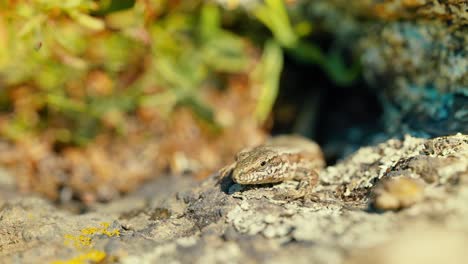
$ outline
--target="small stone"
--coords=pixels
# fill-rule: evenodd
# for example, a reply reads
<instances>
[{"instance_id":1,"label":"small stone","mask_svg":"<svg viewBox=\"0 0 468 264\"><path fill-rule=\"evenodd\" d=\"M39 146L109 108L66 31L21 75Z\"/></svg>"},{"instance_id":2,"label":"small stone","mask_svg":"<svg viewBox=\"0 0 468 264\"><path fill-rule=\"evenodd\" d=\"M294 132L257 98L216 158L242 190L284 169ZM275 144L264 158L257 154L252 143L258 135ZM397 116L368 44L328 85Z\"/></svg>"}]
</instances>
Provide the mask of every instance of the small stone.
<instances>
[{"instance_id":1,"label":"small stone","mask_svg":"<svg viewBox=\"0 0 468 264\"><path fill-rule=\"evenodd\" d=\"M240 207L242 210L246 211L250 209L250 206L248 202L244 200L244 201L241 202Z\"/></svg>"},{"instance_id":2,"label":"small stone","mask_svg":"<svg viewBox=\"0 0 468 264\"><path fill-rule=\"evenodd\" d=\"M398 209L400 205L399 200L394 196L386 192L382 192L380 195L376 196L374 203L375 206L380 209L387 210Z\"/></svg>"},{"instance_id":3,"label":"small stone","mask_svg":"<svg viewBox=\"0 0 468 264\"><path fill-rule=\"evenodd\" d=\"M263 235L267 238L272 238L276 236L277 235L277 231L276 231L275 227L271 226L267 226L263 231Z\"/></svg>"},{"instance_id":4,"label":"small stone","mask_svg":"<svg viewBox=\"0 0 468 264\"><path fill-rule=\"evenodd\" d=\"M376 187L374 191L373 200L373 204L377 209L386 210L395 210L409 207L416 203L420 202L424 197L424 188L421 183L413 179L406 177L401 177L397 178L391 178L382 180Z\"/></svg>"},{"instance_id":5,"label":"small stone","mask_svg":"<svg viewBox=\"0 0 468 264\"><path fill-rule=\"evenodd\" d=\"M277 217L273 215L269 215L271 214L267 215L266 215L264 219L264 222L268 224L271 224L277 221Z\"/></svg>"}]
</instances>

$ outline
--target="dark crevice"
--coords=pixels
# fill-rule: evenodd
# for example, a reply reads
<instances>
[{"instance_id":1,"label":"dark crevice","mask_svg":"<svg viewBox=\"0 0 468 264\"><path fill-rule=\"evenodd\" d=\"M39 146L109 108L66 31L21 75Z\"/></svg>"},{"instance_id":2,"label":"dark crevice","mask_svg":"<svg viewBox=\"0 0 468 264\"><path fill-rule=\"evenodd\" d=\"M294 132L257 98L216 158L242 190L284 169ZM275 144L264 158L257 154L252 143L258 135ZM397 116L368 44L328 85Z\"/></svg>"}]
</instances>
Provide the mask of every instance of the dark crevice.
<instances>
[{"instance_id":1,"label":"dark crevice","mask_svg":"<svg viewBox=\"0 0 468 264\"><path fill-rule=\"evenodd\" d=\"M374 91L366 83L360 76L352 85L344 87L336 85L319 66L301 63L286 55L281 81L279 95L273 110L273 134L280 134L297 133L313 139L321 145L325 153L328 165L334 164L336 160L344 157L361 146L371 143L373 136L382 131L381 122L382 108Z\"/></svg>"}]
</instances>

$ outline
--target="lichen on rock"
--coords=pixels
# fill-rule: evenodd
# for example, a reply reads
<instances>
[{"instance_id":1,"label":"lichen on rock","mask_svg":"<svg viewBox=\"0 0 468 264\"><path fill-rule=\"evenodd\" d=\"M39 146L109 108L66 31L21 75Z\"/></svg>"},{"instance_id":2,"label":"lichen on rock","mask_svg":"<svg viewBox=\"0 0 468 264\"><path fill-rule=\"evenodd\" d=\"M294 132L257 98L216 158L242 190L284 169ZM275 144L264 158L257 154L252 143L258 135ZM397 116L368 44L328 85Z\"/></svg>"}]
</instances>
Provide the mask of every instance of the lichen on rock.
<instances>
[{"instance_id":1,"label":"lichen on rock","mask_svg":"<svg viewBox=\"0 0 468 264\"><path fill-rule=\"evenodd\" d=\"M249 262L270 263L283 263L291 260L318 263L362 263L363 249L371 250L370 259L390 261L385 263L401 263L402 259L424 259L425 249L438 246L438 241L422 241L418 238L426 236L424 229L411 226L425 227L440 238L457 231L451 256L456 260L467 254L459 250L459 242L468 239L464 234L468 231L468 157L468 135L457 134L428 140L408 136L401 140L393 139L378 145L363 148L347 158L321 172L320 181L314 192L316 196L311 200L283 200L276 195L278 191L295 187L295 182L241 188L231 181L220 182L216 175L199 184L189 181L182 188L179 182L170 180L162 187L157 183L128 197L103 205L96 206L85 214L75 215L58 209L42 199L23 197L3 202L0 211L0 253L5 261L29 262L33 260L42 262L74 260L88 257L88 251L67 245L65 237L79 238L82 234L89 245L84 249L98 251L105 260L125 263L152 263L156 261L187 263ZM373 194L380 189L390 194L400 203L389 211L376 209L372 205ZM411 256L405 255L399 236L416 238L405 240L405 246L415 250ZM403 178L403 184L418 182L417 188L401 189L399 183ZM414 195L413 190L422 191L424 195ZM387 181L398 184L388 188ZM387 257L395 253L395 258Z\"/></svg>"}]
</instances>

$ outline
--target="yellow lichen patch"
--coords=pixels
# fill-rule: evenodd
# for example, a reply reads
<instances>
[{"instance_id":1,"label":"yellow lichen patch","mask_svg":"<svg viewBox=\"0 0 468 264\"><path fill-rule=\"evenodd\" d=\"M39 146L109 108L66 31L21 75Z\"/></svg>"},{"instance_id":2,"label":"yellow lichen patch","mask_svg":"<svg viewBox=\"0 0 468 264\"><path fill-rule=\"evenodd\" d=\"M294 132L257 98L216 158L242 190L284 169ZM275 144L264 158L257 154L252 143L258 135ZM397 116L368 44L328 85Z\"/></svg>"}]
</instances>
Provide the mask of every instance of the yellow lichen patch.
<instances>
[{"instance_id":1,"label":"yellow lichen patch","mask_svg":"<svg viewBox=\"0 0 468 264\"><path fill-rule=\"evenodd\" d=\"M101 261L106 257L106 253L102 251L91 248L93 247L92 236L95 235L104 235L110 237L119 236L120 232L118 229L110 230L109 229L110 224L106 222L102 222L99 227L91 227L85 228L81 230L79 235L64 234L64 244L67 246L71 246L78 250L82 251L83 253L70 259L66 260L53 261L52 264L70 264L93 263L97 263Z\"/></svg>"},{"instance_id":2,"label":"yellow lichen patch","mask_svg":"<svg viewBox=\"0 0 468 264\"><path fill-rule=\"evenodd\" d=\"M73 235L67 234L63 237L65 238L64 244L67 246L71 245L78 249L87 248L92 246L92 235L105 235L109 237L118 236L120 235L120 231L117 229L112 230L108 230L110 224L106 222L100 223L100 227L93 227L85 228L80 231L80 235Z\"/></svg>"},{"instance_id":3,"label":"yellow lichen patch","mask_svg":"<svg viewBox=\"0 0 468 264\"><path fill-rule=\"evenodd\" d=\"M91 250L86 252L73 258L66 260L53 261L51 264L77 264L92 263L96 263L100 262L105 259L106 255L106 253L98 250L93 249Z\"/></svg>"},{"instance_id":4,"label":"yellow lichen patch","mask_svg":"<svg viewBox=\"0 0 468 264\"><path fill-rule=\"evenodd\" d=\"M91 237L90 237L83 235L74 236L72 235L67 234L63 237L65 238L64 244L67 246L72 246L78 249L89 247L91 246Z\"/></svg>"},{"instance_id":5,"label":"yellow lichen patch","mask_svg":"<svg viewBox=\"0 0 468 264\"><path fill-rule=\"evenodd\" d=\"M121 235L120 234L120 231L117 229L110 231L108 229L110 225L109 223L105 222L104 222L100 224L102 226L100 227L94 227L82 229L81 232L82 235L93 235L97 234L102 235L106 235L110 237L117 236Z\"/></svg>"}]
</instances>

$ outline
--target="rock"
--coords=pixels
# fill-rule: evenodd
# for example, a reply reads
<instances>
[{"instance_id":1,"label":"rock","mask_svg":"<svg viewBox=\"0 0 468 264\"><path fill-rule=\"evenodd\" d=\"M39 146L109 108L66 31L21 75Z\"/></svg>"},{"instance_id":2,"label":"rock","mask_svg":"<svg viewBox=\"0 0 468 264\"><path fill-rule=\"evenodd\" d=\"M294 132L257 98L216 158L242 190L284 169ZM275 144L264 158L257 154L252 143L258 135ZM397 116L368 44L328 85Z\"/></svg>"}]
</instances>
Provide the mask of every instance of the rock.
<instances>
[{"instance_id":1,"label":"rock","mask_svg":"<svg viewBox=\"0 0 468 264\"><path fill-rule=\"evenodd\" d=\"M468 34L466 5L465 1L440 1L432 0L410 1L371 1L359 0L350 2L342 0L328 0L308 1L297 1L295 9L304 11L314 25L333 34L335 38L335 45L351 51L361 63L364 77L368 84L374 89L384 109L383 122L386 132L400 135L407 133L428 137L440 136L459 132L468 133L468 111L466 107L468 103Z\"/></svg>"},{"instance_id":2,"label":"rock","mask_svg":"<svg viewBox=\"0 0 468 264\"><path fill-rule=\"evenodd\" d=\"M421 183L410 178L402 177L397 178L392 178L383 180L379 185L374 188L373 193L374 198L372 202L377 209L384 210L394 210L408 207L416 203L421 201L424 197L424 187Z\"/></svg>"},{"instance_id":3,"label":"rock","mask_svg":"<svg viewBox=\"0 0 468 264\"><path fill-rule=\"evenodd\" d=\"M396 234L390 240L374 247L356 251L347 263L350 264L371 264L375 263L388 264L433 264L446 263L461 264L466 262L466 245L468 242L468 236L456 230L423 222L406 226L403 231Z\"/></svg>"},{"instance_id":4,"label":"rock","mask_svg":"<svg viewBox=\"0 0 468 264\"><path fill-rule=\"evenodd\" d=\"M322 171L314 200L300 200L288 201L276 198L275 194L285 188L292 188L290 183L235 189L213 176L200 184L190 183L179 184L181 179L166 181L163 189L158 181L123 199L91 207L84 214L75 214L59 209L42 199L35 197L19 197L3 201L0 211L0 258L7 263L46 263L56 261L105 261L123 263L218 263L222 262L245 263L385 263L439 263L439 253L451 264L468 257L464 249L468 227L468 150L468 136L459 134L427 140L408 136L403 140L391 140L375 146L362 148L346 159ZM372 194L379 188L392 196L395 202L391 209L404 207L404 210L376 212L369 206L373 198ZM424 197L420 196L420 182L424 189Z\"/></svg>"}]
</instances>

